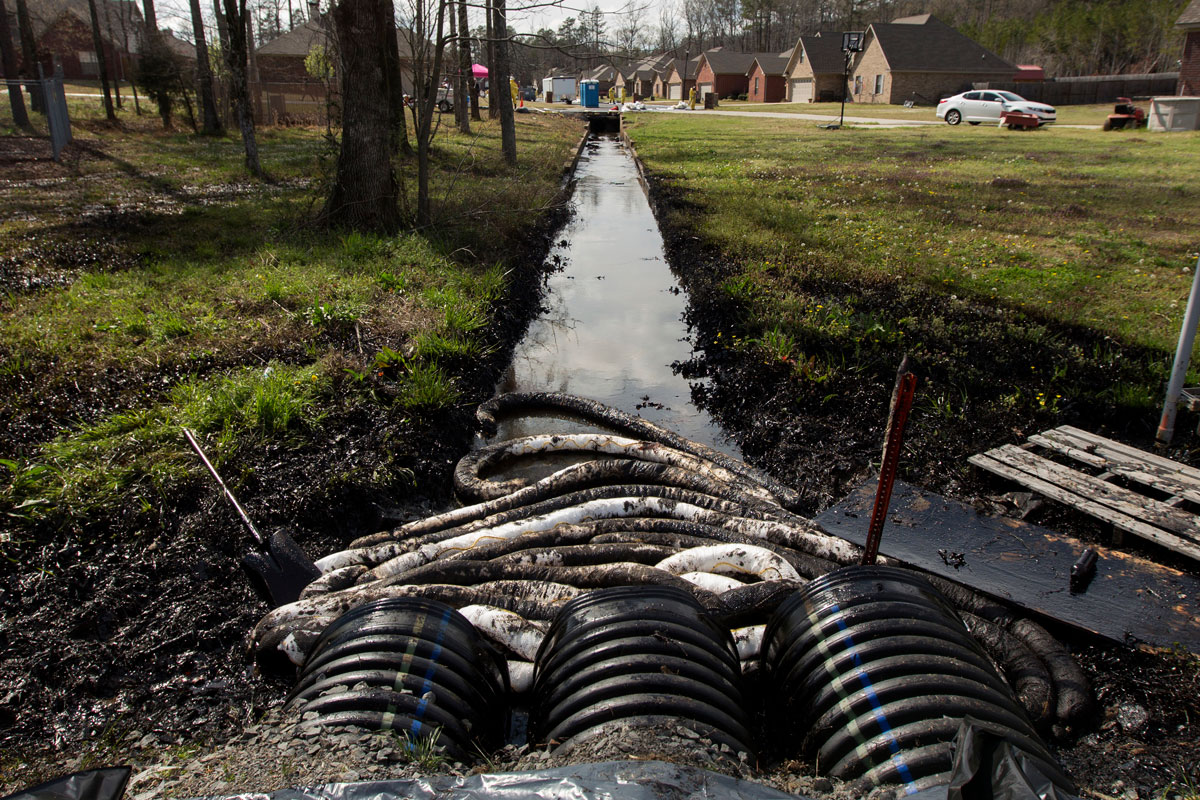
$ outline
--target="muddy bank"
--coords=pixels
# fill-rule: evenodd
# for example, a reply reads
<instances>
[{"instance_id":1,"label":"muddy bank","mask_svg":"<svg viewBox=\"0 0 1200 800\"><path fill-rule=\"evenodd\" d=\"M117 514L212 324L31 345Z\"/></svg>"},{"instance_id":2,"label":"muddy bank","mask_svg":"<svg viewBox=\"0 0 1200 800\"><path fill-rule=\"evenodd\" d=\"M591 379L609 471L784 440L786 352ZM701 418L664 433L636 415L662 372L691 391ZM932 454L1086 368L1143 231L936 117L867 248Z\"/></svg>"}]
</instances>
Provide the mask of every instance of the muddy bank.
<instances>
[{"instance_id":1,"label":"muddy bank","mask_svg":"<svg viewBox=\"0 0 1200 800\"><path fill-rule=\"evenodd\" d=\"M148 763L227 740L283 700L288 681L254 674L244 651L246 635L268 608L251 591L238 563L249 544L235 514L207 483L196 483L153 508L131 508L72 532L0 523L5 534L0 572L0 743L0 794L74 769L123 762ZM342 548L350 539L402 517L424 516L449 502L450 471L471 443L474 407L490 395L525 327L539 311L545 256L570 211L564 204L543 216L511 255L508 292L493 311L484 358L457 367L458 405L419 416L386 409L385 404L346 408L299 444L273 444L241 455L225 475L256 524L265 531L286 525L306 551L315 556ZM63 381L46 379L34 366L5 374L4 454L31 453L66 426L160 399L170 385L195 373L174 365L126 370L99 370ZM45 283L68 282L91 267L76 263L78 252L63 244L61 259L22 259L5 273L40 290L27 265L38 261L52 271ZM269 357L290 360L304 357L301 349L272 351ZM214 359L201 372L238 364Z\"/></svg>"}]
</instances>

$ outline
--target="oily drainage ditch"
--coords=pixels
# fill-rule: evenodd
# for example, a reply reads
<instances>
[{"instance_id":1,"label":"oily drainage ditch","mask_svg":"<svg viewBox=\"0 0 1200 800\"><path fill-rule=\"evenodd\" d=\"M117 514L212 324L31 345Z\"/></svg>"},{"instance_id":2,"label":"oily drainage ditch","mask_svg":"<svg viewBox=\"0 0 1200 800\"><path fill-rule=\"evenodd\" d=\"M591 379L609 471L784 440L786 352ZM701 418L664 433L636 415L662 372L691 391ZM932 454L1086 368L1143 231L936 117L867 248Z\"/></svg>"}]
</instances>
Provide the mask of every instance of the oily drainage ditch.
<instances>
[{"instance_id":1,"label":"oily drainage ditch","mask_svg":"<svg viewBox=\"0 0 1200 800\"><path fill-rule=\"evenodd\" d=\"M585 422L607 433L546 433L491 444L459 461L454 479L462 507L363 538L317 562L321 574L296 601L268 612L253 631L258 664L277 669L293 662L301 672L289 703L307 727L391 730L464 762L525 738L565 756L599 738L681 725L731 760L759 764L802 757L863 793L880 784L906 794L944 785L967 769L961 754L984 752L984 763L1004 763L1028 785L1074 790L1038 734L1054 723L1074 724L1091 712L1092 697L1083 674L1061 643L1018 611L955 584L888 563L860 567L861 550L789 510L795 493L738 460L611 407L567 394L503 394L480 407L479 422L492 431L503 418L532 412ZM536 479L494 473L550 453L574 455L578 462Z\"/></svg>"}]
</instances>

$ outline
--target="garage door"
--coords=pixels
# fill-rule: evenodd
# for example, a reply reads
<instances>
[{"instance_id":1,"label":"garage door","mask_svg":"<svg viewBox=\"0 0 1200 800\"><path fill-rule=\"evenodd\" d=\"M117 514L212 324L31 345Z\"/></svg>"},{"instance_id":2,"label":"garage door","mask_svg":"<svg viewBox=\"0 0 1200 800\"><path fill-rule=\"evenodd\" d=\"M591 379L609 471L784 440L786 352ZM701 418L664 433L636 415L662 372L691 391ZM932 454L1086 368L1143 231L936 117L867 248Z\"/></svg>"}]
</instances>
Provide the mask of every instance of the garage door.
<instances>
[{"instance_id":1,"label":"garage door","mask_svg":"<svg viewBox=\"0 0 1200 800\"><path fill-rule=\"evenodd\" d=\"M812 102L813 98L813 78L800 78L791 80L791 102Z\"/></svg>"},{"instance_id":2,"label":"garage door","mask_svg":"<svg viewBox=\"0 0 1200 800\"><path fill-rule=\"evenodd\" d=\"M702 99L705 95L713 92L713 83L702 83L698 85L698 96Z\"/></svg>"},{"instance_id":3,"label":"garage door","mask_svg":"<svg viewBox=\"0 0 1200 800\"><path fill-rule=\"evenodd\" d=\"M669 87L669 99L678 100L682 99L682 84L671 84Z\"/></svg>"}]
</instances>

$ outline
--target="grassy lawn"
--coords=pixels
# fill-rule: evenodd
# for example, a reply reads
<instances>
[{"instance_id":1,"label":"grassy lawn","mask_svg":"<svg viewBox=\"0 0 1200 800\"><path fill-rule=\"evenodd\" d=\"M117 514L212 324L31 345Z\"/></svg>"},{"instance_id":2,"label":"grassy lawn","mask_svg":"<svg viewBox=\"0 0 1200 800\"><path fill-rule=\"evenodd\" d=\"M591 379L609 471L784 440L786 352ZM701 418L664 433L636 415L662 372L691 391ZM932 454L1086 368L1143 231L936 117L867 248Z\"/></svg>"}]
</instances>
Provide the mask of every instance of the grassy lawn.
<instances>
[{"instance_id":1,"label":"grassy lawn","mask_svg":"<svg viewBox=\"0 0 1200 800\"><path fill-rule=\"evenodd\" d=\"M1200 249L1200 189L1186 179L1200 168L1200 134L1109 133L1064 128L1022 133L987 127L858 128L834 132L772 120L640 114L626 125L647 170L681 201L661 205L677 241L700 240L698 257L716 257L720 314L732 317L710 343L758 364L788 365L791 383L779 384L779 398L793 397L802 414L821 408L836 416L836 397L867 381L889 382L902 353L914 355L927 377L921 426L949 440L944 458L959 464L974 433L995 440L1032 426L1097 421L1142 432L1154 422Z\"/></svg>"},{"instance_id":2,"label":"grassy lawn","mask_svg":"<svg viewBox=\"0 0 1200 800\"><path fill-rule=\"evenodd\" d=\"M506 310L512 273L532 229L558 196L561 166L581 137L581 126L554 117L518 117L519 163L515 170L502 165L497 124L477 124L471 138L442 127L436 140L433 195L438 221L428 230L381 236L321 230L310 222L321 203L337 155L322 129L264 129L259 132L260 155L272 181L256 183L242 170L240 140L160 131L153 116L133 117L130 104L114 128L79 106L72 108L75 139L60 165L48 161L48 144L16 137L0 143L23 152L6 169L0 206L0 355L0 407L7 422L0 432L0 509L19 522L94 525L119 509L141 509L149 520L183 484L202 479L179 428L190 426L207 436L219 464L266 447L303 448L328 440L349 417L364 415L419 431L423 419L460 401L465 376L493 349L493 316ZM346 465L334 480L388 488L406 483L400 455L394 465L375 457ZM415 208L415 163L402 162L397 172L405 210ZM11 126L6 102L0 115L0 132Z\"/></svg>"},{"instance_id":3,"label":"grassy lawn","mask_svg":"<svg viewBox=\"0 0 1200 800\"><path fill-rule=\"evenodd\" d=\"M841 103L756 103L722 100L720 110L729 110L838 116L842 111ZM935 108L931 106L916 106L908 109L902 105L868 104L847 103L844 114L849 117L892 119L936 120ZM1062 124L1079 125L1101 125L1114 108L1111 104L1056 106L1058 122ZM1148 111L1149 101L1139 103Z\"/></svg>"},{"instance_id":4,"label":"grassy lawn","mask_svg":"<svg viewBox=\"0 0 1200 800\"><path fill-rule=\"evenodd\" d=\"M1200 216L1200 190L1183 177L1200 169L1200 134L1106 133L1055 128L1023 134L987 127L831 131L799 129L778 121L735 119L696 121L684 116L637 116L629 130L650 169L686 187L705 213L693 222L703 236L745 262L746 272L780 288L788 272L817 270L832 275L921 283L951 294L1012 305L1064 323L1092 327L1129 342L1165 349L1173 347L1196 258Z\"/></svg>"}]
</instances>

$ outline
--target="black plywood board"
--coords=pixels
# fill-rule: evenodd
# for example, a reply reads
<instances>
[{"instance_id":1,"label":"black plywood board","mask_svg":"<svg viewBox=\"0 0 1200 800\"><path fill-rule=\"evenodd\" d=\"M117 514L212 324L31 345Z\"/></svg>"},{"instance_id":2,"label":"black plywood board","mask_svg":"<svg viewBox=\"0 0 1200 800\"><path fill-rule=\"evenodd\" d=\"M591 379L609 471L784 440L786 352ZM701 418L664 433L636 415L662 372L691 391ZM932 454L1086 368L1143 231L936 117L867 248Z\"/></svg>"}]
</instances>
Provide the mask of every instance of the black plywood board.
<instances>
[{"instance_id":1,"label":"black plywood board","mask_svg":"<svg viewBox=\"0 0 1200 800\"><path fill-rule=\"evenodd\" d=\"M957 582L984 593L1114 641L1156 647L1186 646L1191 652L1200 652L1200 579L1136 556L1100 547L1095 576L1082 594L1069 592L1069 571L1086 545L1073 538L1017 519L983 516L968 506L898 481L894 487L879 553L917 568ZM815 519L828 532L863 546L865 542L877 481L873 478L860 484L848 497Z\"/></svg>"}]
</instances>

